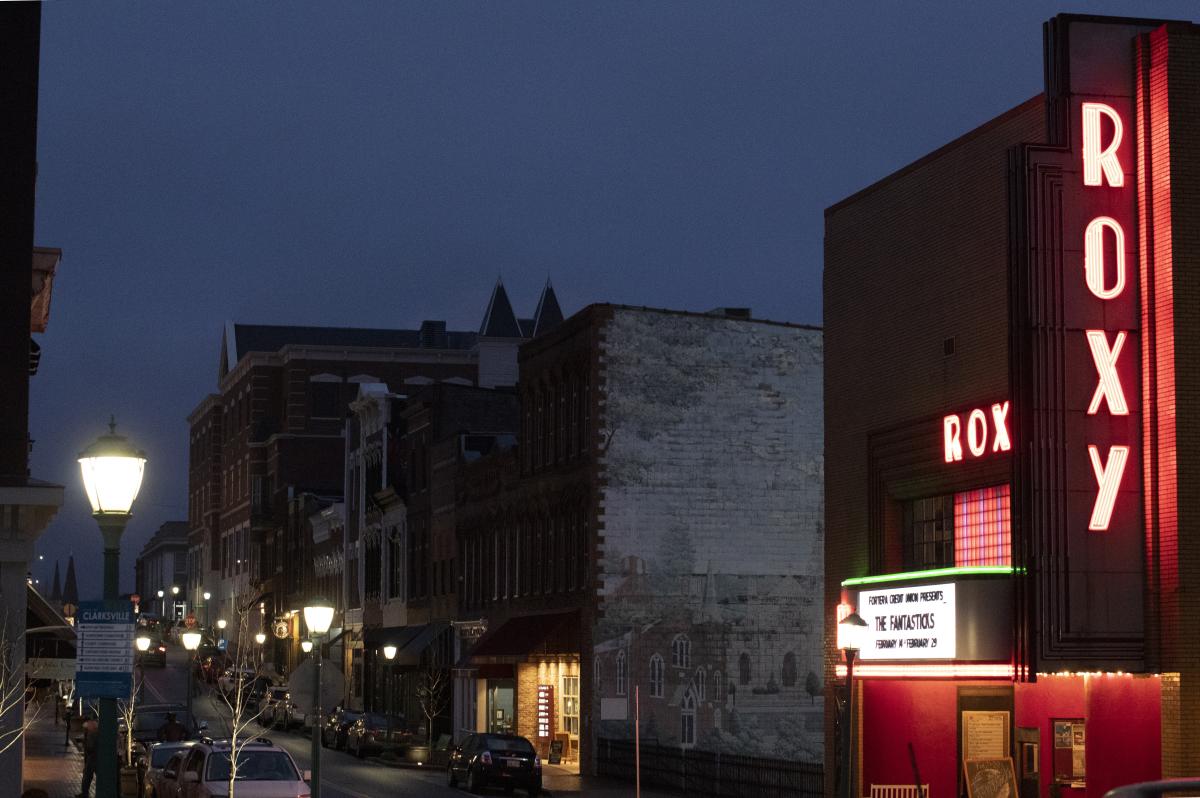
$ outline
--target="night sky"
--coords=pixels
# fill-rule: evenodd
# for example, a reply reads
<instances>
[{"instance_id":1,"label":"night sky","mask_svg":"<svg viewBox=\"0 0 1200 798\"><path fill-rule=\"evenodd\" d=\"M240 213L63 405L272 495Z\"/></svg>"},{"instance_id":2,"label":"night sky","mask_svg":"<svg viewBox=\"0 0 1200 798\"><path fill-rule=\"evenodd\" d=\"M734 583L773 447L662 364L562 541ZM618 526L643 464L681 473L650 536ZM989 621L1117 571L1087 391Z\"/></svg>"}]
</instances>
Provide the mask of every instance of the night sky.
<instances>
[{"instance_id":1,"label":"night sky","mask_svg":"<svg viewBox=\"0 0 1200 798\"><path fill-rule=\"evenodd\" d=\"M109 413L149 456L146 479L122 548L122 590L133 589L133 558L162 521L187 519L187 414L215 387L223 322L414 328L423 319L446 319L452 329L477 329L496 276L502 276L519 315L531 315L541 286L550 276L567 315L599 301L695 310L748 305L759 318L820 323L823 209L1042 90L1042 22L1060 10L1192 19L1195 2L1092 2L1084 8L1038 3L814 3L780 2L536 3L256 2L49 3L43 11L36 241L64 249L40 371L31 383L32 476L66 485L67 502L39 542L35 574L47 590L55 559L75 553L82 598L99 598L101 545L77 476L76 453L104 431Z\"/></svg>"}]
</instances>

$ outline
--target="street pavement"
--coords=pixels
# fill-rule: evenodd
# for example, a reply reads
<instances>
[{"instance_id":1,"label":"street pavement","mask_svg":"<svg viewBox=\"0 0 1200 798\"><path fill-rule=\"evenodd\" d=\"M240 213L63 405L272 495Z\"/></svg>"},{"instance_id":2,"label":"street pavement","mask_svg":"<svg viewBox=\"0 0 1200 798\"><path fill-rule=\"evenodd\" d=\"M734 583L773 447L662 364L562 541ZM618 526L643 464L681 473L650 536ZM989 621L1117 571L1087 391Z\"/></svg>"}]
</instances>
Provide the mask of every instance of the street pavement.
<instances>
[{"instance_id":1,"label":"street pavement","mask_svg":"<svg viewBox=\"0 0 1200 798\"><path fill-rule=\"evenodd\" d=\"M389 766L373 759L360 760L345 752L321 749L321 781L323 798L390 798L394 796L411 796L415 798L464 798L468 793L447 787L444 770ZM584 795L599 798L614 798L634 795L633 784L583 778L558 767L544 766L544 794L553 798ZM145 670L144 701L183 704L186 699L186 653L174 646L168 648L167 667ZM193 712L198 720L207 721L211 736L220 737L229 735L229 712L219 695L207 688L193 699ZM305 734L263 729L261 734L289 752L301 769L311 769L311 739ZM664 794L641 790L643 798L665 798Z\"/></svg>"}]
</instances>

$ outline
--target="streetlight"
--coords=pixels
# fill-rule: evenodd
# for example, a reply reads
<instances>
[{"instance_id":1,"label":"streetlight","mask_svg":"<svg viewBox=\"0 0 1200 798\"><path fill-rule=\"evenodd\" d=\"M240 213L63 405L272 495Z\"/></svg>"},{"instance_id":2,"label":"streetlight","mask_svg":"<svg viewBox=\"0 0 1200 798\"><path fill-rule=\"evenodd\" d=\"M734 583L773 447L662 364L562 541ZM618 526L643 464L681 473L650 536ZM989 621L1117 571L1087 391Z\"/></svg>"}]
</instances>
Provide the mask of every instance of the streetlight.
<instances>
[{"instance_id":1,"label":"streetlight","mask_svg":"<svg viewBox=\"0 0 1200 798\"><path fill-rule=\"evenodd\" d=\"M202 595L205 603L205 627L211 631L211 615L209 602L211 598L211 593L208 591L204 591Z\"/></svg>"},{"instance_id":2,"label":"streetlight","mask_svg":"<svg viewBox=\"0 0 1200 798\"><path fill-rule=\"evenodd\" d=\"M172 602L172 620L177 620L178 612L178 603L177 601L180 590L179 586L171 586Z\"/></svg>"},{"instance_id":3,"label":"streetlight","mask_svg":"<svg viewBox=\"0 0 1200 798\"><path fill-rule=\"evenodd\" d=\"M115 420L110 419L108 435L103 435L79 454L78 460L86 494L103 538L104 548L104 601L115 602L119 599L119 571L120 539L131 515L131 509L140 489L146 461L144 453L134 448L124 436L117 435ZM116 699L109 697L100 699L98 750L104 752L115 751L117 744L117 716ZM101 796L116 796L118 792L117 758L105 755L97 759L97 794Z\"/></svg>"},{"instance_id":4,"label":"streetlight","mask_svg":"<svg viewBox=\"0 0 1200 798\"><path fill-rule=\"evenodd\" d=\"M192 718L192 697L194 685L194 664L195 652L198 648L200 644L202 636L198 631L187 631L182 634L181 637L185 649L189 652L188 671L188 675L187 710L190 722Z\"/></svg>"},{"instance_id":5,"label":"streetlight","mask_svg":"<svg viewBox=\"0 0 1200 798\"><path fill-rule=\"evenodd\" d=\"M304 653L307 654L311 653L313 648L313 641L306 639L300 642L301 648Z\"/></svg>"},{"instance_id":6,"label":"streetlight","mask_svg":"<svg viewBox=\"0 0 1200 798\"><path fill-rule=\"evenodd\" d=\"M165 598L164 600L165 592L160 588L157 592L157 596L160 600L160 620L165 620Z\"/></svg>"},{"instance_id":7,"label":"streetlight","mask_svg":"<svg viewBox=\"0 0 1200 798\"><path fill-rule=\"evenodd\" d=\"M136 637L135 642L138 651L142 656L149 650L152 640L147 634L141 633ZM142 680L144 683L144 663L142 657L138 657L138 667L142 675Z\"/></svg>"},{"instance_id":8,"label":"streetlight","mask_svg":"<svg viewBox=\"0 0 1200 798\"><path fill-rule=\"evenodd\" d=\"M386 644L383 648L384 655L389 664L384 679L384 713L386 721L386 726L389 737L391 732L390 725L391 718L390 709L390 683L392 676L391 661L395 658L397 651L397 647L393 644Z\"/></svg>"},{"instance_id":9,"label":"streetlight","mask_svg":"<svg viewBox=\"0 0 1200 798\"><path fill-rule=\"evenodd\" d=\"M261 645L265 644L266 636L264 632L260 632L255 634L255 640L257 644Z\"/></svg>"},{"instance_id":10,"label":"streetlight","mask_svg":"<svg viewBox=\"0 0 1200 798\"><path fill-rule=\"evenodd\" d=\"M846 759L843 767L844 781L844 798L850 798L853 794L853 758L851 748L853 744L854 700L853 667L856 656L866 642L866 638L869 632L869 625L855 612L853 612L837 624L837 647L844 653L847 664L847 717L844 725L846 742L843 747Z\"/></svg>"},{"instance_id":11,"label":"streetlight","mask_svg":"<svg viewBox=\"0 0 1200 798\"><path fill-rule=\"evenodd\" d=\"M334 615L335 609L327 599L316 597L303 611L306 625L314 646L313 718L312 727L312 778L310 786L311 798L320 798L320 770L321 738L318 731L321 713L321 673L322 653L318 644L317 638L328 633Z\"/></svg>"}]
</instances>

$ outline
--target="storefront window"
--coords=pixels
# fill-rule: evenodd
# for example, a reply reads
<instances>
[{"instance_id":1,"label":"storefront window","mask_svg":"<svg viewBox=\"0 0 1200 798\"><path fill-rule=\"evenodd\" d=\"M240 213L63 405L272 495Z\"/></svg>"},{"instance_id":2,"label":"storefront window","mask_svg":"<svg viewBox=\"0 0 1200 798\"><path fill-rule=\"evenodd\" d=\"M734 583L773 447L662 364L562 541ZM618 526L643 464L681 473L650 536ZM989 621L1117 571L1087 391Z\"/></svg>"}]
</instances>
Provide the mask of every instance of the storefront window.
<instances>
[{"instance_id":1,"label":"storefront window","mask_svg":"<svg viewBox=\"0 0 1200 798\"><path fill-rule=\"evenodd\" d=\"M576 737L579 733L579 676L567 676L562 678L562 714L564 731Z\"/></svg>"},{"instance_id":2,"label":"storefront window","mask_svg":"<svg viewBox=\"0 0 1200 798\"><path fill-rule=\"evenodd\" d=\"M489 733L508 734L513 733L515 726L515 680L509 679L489 679L487 686L487 721Z\"/></svg>"}]
</instances>

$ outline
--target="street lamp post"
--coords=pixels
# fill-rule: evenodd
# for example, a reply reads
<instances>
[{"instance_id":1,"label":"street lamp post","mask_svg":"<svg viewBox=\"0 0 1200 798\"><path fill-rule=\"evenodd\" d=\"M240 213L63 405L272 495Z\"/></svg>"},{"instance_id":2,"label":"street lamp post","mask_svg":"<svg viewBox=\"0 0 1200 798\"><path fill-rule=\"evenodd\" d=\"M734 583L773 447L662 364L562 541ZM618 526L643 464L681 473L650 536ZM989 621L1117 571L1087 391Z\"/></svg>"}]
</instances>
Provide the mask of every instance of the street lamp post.
<instances>
[{"instance_id":1,"label":"street lamp post","mask_svg":"<svg viewBox=\"0 0 1200 798\"><path fill-rule=\"evenodd\" d=\"M184 647L189 653L187 682L188 686L187 697L187 711L190 723L194 720L192 716L192 697L194 689L194 663L195 653L200 644L202 636L199 632L193 631L183 632L181 636Z\"/></svg>"},{"instance_id":2,"label":"street lamp post","mask_svg":"<svg viewBox=\"0 0 1200 798\"><path fill-rule=\"evenodd\" d=\"M172 602L172 620L177 620L177 600L180 589L178 586L171 586Z\"/></svg>"},{"instance_id":3,"label":"street lamp post","mask_svg":"<svg viewBox=\"0 0 1200 798\"><path fill-rule=\"evenodd\" d=\"M165 611L165 594L164 590L160 589L157 592L157 596L160 600L160 620L165 620L166 616Z\"/></svg>"},{"instance_id":4,"label":"street lamp post","mask_svg":"<svg viewBox=\"0 0 1200 798\"><path fill-rule=\"evenodd\" d=\"M141 486L146 459L142 452L134 448L124 436L116 435L116 422L110 419L109 434L101 436L78 456L85 491L103 538L104 548L104 601L115 602L119 599L119 561L121 536L131 516L131 509ZM115 698L100 698L97 770L97 798L118 798L118 760L109 754L117 749L117 708Z\"/></svg>"},{"instance_id":5,"label":"street lamp post","mask_svg":"<svg viewBox=\"0 0 1200 798\"><path fill-rule=\"evenodd\" d=\"M204 591L202 595L205 603L205 627L211 631L211 618L210 605L211 593L208 591Z\"/></svg>"},{"instance_id":6,"label":"street lamp post","mask_svg":"<svg viewBox=\"0 0 1200 798\"><path fill-rule=\"evenodd\" d=\"M387 669L384 676L384 714L386 721L386 728L390 739L391 730L390 726L392 713L390 701L391 695L391 689L390 684L392 676L392 671L391 664L395 657L397 652L397 647L392 644L388 644L383 647L383 651L387 664Z\"/></svg>"},{"instance_id":7,"label":"street lamp post","mask_svg":"<svg viewBox=\"0 0 1200 798\"><path fill-rule=\"evenodd\" d=\"M847 664L847 698L846 721L844 725L844 742L845 759L843 767L843 798L851 798L854 794L853 754L852 749L854 738L854 693L853 672L854 662L865 641L865 637L869 629L868 624L854 611L838 623L837 636L837 646L844 653Z\"/></svg>"},{"instance_id":8,"label":"street lamp post","mask_svg":"<svg viewBox=\"0 0 1200 798\"><path fill-rule=\"evenodd\" d=\"M304 617L309 634L313 641L314 661L312 743L312 778L310 788L311 798L320 798L320 760L321 748L318 727L321 711L321 676L322 652L317 638L328 633L335 611L330 601L318 597L303 609Z\"/></svg>"},{"instance_id":9,"label":"street lamp post","mask_svg":"<svg viewBox=\"0 0 1200 798\"><path fill-rule=\"evenodd\" d=\"M143 633L137 636L135 640L136 646L139 653L138 662L138 667L140 678L139 682L144 683L144 666L143 655L149 650L152 640L147 634ZM133 697L136 699L136 695Z\"/></svg>"}]
</instances>

